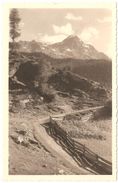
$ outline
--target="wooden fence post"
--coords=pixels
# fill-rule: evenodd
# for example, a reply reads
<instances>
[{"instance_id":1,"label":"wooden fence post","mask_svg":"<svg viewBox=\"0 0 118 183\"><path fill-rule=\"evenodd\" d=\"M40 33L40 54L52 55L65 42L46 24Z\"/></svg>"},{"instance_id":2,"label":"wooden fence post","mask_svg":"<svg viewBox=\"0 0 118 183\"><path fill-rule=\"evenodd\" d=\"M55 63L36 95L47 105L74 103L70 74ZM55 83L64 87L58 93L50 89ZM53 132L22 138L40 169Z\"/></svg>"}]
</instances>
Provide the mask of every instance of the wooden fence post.
<instances>
[{"instance_id":1,"label":"wooden fence post","mask_svg":"<svg viewBox=\"0 0 118 183\"><path fill-rule=\"evenodd\" d=\"M84 144L83 147L83 155L85 155L86 148Z\"/></svg>"},{"instance_id":2,"label":"wooden fence post","mask_svg":"<svg viewBox=\"0 0 118 183\"><path fill-rule=\"evenodd\" d=\"M52 122L52 119L50 115L50 121L48 122Z\"/></svg>"}]
</instances>

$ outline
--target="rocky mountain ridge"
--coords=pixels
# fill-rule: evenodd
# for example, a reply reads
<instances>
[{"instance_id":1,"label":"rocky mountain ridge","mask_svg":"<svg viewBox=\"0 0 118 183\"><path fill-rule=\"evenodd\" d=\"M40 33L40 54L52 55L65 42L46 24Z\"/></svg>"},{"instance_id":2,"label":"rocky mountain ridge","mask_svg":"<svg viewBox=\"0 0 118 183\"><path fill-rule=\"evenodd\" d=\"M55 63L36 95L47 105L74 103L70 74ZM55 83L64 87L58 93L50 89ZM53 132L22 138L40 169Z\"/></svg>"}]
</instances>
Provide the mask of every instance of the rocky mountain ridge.
<instances>
[{"instance_id":1,"label":"rocky mountain ridge","mask_svg":"<svg viewBox=\"0 0 118 183\"><path fill-rule=\"evenodd\" d=\"M36 42L35 40L31 41L19 41L18 43L19 47L19 51L22 52L41 52L46 54L54 58L68 58L81 59L85 60L84 59L90 60L88 59L97 59L110 60L110 58L103 53L96 50L92 45L84 43L78 36L74 35L70 35L65 39L63 41L52 44L48 44L40 42Z\"/></svg>"}]
</instances>

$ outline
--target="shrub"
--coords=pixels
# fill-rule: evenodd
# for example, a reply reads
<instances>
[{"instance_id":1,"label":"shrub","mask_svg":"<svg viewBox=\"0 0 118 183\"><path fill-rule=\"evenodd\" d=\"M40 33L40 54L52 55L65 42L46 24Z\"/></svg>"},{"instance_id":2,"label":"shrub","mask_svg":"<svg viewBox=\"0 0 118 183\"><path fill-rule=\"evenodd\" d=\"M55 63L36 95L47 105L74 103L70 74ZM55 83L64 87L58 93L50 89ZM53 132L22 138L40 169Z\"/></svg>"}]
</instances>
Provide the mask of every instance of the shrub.
<instances>
[{"instance_id":1,"label":"shrub","mask_svg":"<svg viewBox=\"0 0 118 183\"><path fill-rule=\"evenodd\" d=\"M93 120L98 120L110 118L112 117L112 101L110 100L106 102L104 106L105 107L103 107L100 109L99 109L93 113Z\"/></svg>"}]
</instances>

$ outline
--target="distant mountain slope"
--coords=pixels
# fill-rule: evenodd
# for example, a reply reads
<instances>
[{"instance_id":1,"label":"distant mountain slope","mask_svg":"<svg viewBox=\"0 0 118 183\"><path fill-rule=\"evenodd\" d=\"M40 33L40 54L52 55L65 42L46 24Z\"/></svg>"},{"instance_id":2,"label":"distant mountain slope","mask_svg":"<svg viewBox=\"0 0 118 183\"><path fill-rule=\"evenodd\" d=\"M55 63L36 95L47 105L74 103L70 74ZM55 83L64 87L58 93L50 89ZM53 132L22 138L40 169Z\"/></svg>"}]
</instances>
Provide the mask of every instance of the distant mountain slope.
<instances>
[{"instance_id":1,"label":"distant mountain slope","mask_svg":"<svg viewBox=\"0 0 118 183\"><path fill-rule=\"evenodd\" d=\"M87 77L86 78L100 83L106 87L107 88L111 88L112 86L112 62L107 60L108 61L100 59L98 60L92 59L88 60L72 59L52 59L51 61L52 65L53 65L58 69L63 69L69 70L74 73L78 74L83 77Z\"/></svg>"},{"instance_id":2,"label":"distant mountain slope","mask_svg":"<svg viewBox=\"0 0 118 183\"><path fill-rule=\"evenodd\" d=\"M83 77L85 77L91 80L96 81L108 88L111 88L112 84L112 62L107 60L91 60L93 59L88 60L84 60L69 58L60 59L58 58L53 58L41 52L37 52L31 53L23 52L16 56L11 54L10 55L10 60L9 75L12 76L18 68L21 63L24 63L28 61L35 62L39 62L43 60L50 62L53 68L58 70L59 69L63 70L64 69L69 70L74 73L76 73Z\"/></svg>"},{"instance_id":3,"label":"distant mountain slope","mask_svg":"<svg viewBox=\"0 0 118 183\"><path fill-rule=\"evenodd\" d=\"M80 63L82 64L77 63L73 65L73 69L72 69L74 73L76 73L82 76L87 78L98 82L105 86L107 88L111 88L112 86L112 62L108 61L100 60L95 60L95 61L91 63L92 62L87 63L89 62L84 61L84 63Z\"/></svg>"},{"instance_id":4,"label":"distant mountain slope","mask_svg":"<svg viewBox=\"0 0 118 183\"><path fill-rule=\"evenodd\" d=\"M106 100L108 96L107 94L108 92L105 87L104 87L99 83L80 76L80 75L74 73L70 71L60 70L53 70L48 76L46 81L45 82L46 85L46 82L49 90L50 86L53 90L54 91L66 92L70 94L71 95L73 95L86 98L89 99L89 98L98 101L98 100L102 101ZM36 89L35 90L40 94L41 88L40 73L40 69L41 63L36 61L37 62L30 61L28 60L27 62L20 64L19 68L16 71L13 77L11 78L10 79L10 85L11 89L15 84L12 82L17 81L17 85L21 84L23 88L24 87L26 86L32 90Z\"/></svg>"},{"instance_id":5,"label":"distant mountain slope","mask_svg":"<svg viewBox=\"0 0 118 183\"><path fill-rule=\"evenodd\" d=\"M54 87L55 88L60 91L68 92L72 93L76 93L77 95L84 94L84 96L90 95L88 96L94 99L99 100L102 98L102 100L107 98L107 90L102 86L98 83L94 81L86 79L86 78L80 76L69 71L58 71L58 72L51 76L50 78L50 82Z\"/></svg>"}]
</instances>

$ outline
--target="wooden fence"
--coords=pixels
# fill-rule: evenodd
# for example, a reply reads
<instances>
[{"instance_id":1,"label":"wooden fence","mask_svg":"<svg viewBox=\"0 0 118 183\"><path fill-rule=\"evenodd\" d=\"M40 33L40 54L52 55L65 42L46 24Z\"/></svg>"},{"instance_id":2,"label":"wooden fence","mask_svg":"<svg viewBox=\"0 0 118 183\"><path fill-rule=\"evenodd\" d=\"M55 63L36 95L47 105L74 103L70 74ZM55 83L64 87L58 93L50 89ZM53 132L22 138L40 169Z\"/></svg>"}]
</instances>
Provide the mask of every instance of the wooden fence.
<instances>
[{"instance_id":1,"label":"wooden fence","mask_svg":"<svg viewBox=\"0 0 118 183\"><path fill-rule=\"evenodd\" d=\"M49 123L47 123L43 124L47 132L58 144L62 146L62 147L67 153L71 155L71 157L75 160L77 164L85 169L86 169L94 173L94 174L111 175L112 173L112 163L99 156L93 152L88 148L84 145L72 139L70 135L59 126L55 121L51 119Z\"/></svg>"}]
</instances>

